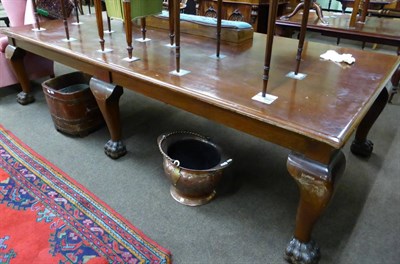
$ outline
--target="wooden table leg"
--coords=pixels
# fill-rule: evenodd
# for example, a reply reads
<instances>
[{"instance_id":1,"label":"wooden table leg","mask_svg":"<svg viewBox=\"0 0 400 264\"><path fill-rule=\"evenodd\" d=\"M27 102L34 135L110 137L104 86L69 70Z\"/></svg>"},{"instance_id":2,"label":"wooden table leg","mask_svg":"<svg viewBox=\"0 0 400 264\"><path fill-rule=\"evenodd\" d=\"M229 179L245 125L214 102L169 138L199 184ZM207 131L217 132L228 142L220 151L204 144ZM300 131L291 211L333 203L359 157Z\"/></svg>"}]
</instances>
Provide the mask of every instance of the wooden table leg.
<instances>
[{"instance_id":1,"label":"wooden table leg","mask_svg":"<svg viewBox=\"0 0 400 264\"><path fill-rule=\"evenodd\" d=\"M398 89L400 85L400 66L399 66L396 71L393 75L391 79L392 86L392 90L390 94L390 96L388 102L391 103L394 95L398 92Z\"/></svg>"},{"instance_id":2,"label":"wooden table leg","mask_svg":"<svg viewBox=\"0 0 400 264\"><path fill-rule=\"evenodd\" d=\"M339 150L332 155L331 160L328 165L317 162L306 158L302 155L293 152L289 154L287 164L288 171L298 184L300 192L300 199L297 211L295 232L285 251L285 258L289 263L304 264L318 263L320 256L320 251L319 247L311 238L312 229L331 199L333 195L336 183L343 173L346 163L344 154Z\"/></svg>"},{"instance_id":3,"label":"wooden table leg","mask_svg":"<svg viewBox=\"0 0 400 264\"><path fill-rule=\"evenodd\" d=\"M16 75L22 89L22 90L17 96L17 102L22 105L26 105L35 101L35 99L31 92L31 87L29 79L24 66L24 58L26 54L25 50L15 47L9 44L6 48L5 54L6 58L10 61L12 67Z\"/></svg>"},{"instance_id":4,"label":"wooden table leg","mask_svg":"<svg viewBox=\"0 0 400 264\"><path fill-rule=\"evenodd\" d=\"M373 150L373 143L366 138L371 128L388 102L389 95L387 90L388 89L384 88L379 95L367 113L364 118L360 123L357 129L354 141L352 142L351 149L352 153L359 156L365 157L369 157Z\"/></svg>"},{"instance_id":5,"label":"wooden table leg","mask_svg":"<svg viewBox=\"0 0 400 264\"><path fill-rule=\"evenodd\" d=\"M121 139L122 139L119 108L119 99L123 92L123 88L120 86L111 84L92 77L89 84L91 90L95 98L105 120L109 131L112 138L106 143L104 147L106 155L114 159L116 159L128 153L124 144Z\"/></svg>"}]
</instances>

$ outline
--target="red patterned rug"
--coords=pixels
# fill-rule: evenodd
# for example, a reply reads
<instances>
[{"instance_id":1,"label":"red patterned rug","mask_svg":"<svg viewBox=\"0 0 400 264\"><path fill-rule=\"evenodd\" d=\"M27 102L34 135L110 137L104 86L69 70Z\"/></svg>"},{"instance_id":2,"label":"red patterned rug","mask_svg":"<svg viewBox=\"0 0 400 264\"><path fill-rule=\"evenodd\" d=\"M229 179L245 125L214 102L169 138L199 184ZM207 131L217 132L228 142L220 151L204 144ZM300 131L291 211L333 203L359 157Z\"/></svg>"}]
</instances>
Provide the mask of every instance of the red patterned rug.
<instances>
[{"instance_id":1,"label":"red patterned rug","mask_svg":"<svg viewBox=\"0 0 400 264\"><path fill-rule=\"evenodd\" d=\"M171 263L170 252L150 239L121 216L71 178L35 152L0 125L0 263L35 263L39 264L62 263L87 263L91 264L110 263Z\"/></svg>"}]
</instances>

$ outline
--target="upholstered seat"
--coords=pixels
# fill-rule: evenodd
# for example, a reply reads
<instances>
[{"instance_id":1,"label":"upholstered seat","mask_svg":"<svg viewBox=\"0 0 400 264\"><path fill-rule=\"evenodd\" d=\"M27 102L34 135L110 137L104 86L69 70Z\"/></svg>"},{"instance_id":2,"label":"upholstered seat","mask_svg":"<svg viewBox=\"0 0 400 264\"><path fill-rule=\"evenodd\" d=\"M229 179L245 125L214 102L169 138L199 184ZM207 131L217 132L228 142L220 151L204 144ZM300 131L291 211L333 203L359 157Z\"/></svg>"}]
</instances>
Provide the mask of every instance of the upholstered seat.
<instances>
[{"instance_id":1,"label":"upholstered seat","mask_svg":"<svg viewBox=\"0 0 400 264\"><path fill-rule=\"evenodd\" d=\"M34 19L33 10L30 2L26 0L2 0L1 2L6 13L10 21L10 27L17 27L33 23ZM27 53L24 59L24 64L29 80L33 80L47 76L54 76L54 72L53 61L44 58L31 53ZM18 79L6 57L6 49L8 45L8 40L6 36L0 34L0 88L19 83Z\"/></svg>"}]
</instances>

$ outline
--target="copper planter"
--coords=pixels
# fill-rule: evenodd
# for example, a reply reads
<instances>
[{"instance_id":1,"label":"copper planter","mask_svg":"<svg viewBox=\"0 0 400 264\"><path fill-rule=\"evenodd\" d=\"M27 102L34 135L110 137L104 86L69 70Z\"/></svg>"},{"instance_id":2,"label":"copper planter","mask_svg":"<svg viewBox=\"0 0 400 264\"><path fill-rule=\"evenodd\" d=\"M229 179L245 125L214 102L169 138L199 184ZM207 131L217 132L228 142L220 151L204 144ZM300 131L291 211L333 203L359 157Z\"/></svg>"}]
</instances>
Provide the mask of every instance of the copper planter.
<instances>
[{"instance_id":1,"label":"copper planter","mask_svg":"<svg viewBox=\"0 0 400 264\"><path fill-rule=\"evenodd\" d=\"M157 139L160 152L163 156L163 162L164 172L171 182L170 193L175 200L182 204L190 206L196 206L205 204L212 200L216 194L216 188L222 177L223 170L231 163L232 159L227 159L224 155L219 147L210 141L207 137L191 132L182 131L161 135Z\"/></svg>"}]
</instances>

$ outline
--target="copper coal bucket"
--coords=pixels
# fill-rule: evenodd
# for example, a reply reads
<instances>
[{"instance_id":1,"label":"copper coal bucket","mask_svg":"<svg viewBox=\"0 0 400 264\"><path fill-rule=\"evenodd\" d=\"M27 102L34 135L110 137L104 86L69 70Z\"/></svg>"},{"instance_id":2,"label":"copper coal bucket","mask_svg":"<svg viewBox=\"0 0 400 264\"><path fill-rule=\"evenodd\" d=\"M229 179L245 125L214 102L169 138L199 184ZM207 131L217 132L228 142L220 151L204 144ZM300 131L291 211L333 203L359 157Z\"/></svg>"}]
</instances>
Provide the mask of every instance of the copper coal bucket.
<instances>
[{"instance_id":1,"label":"copper coal bucket","mask_svg":"<svg viewBox=\"0 0 400 264\"><path fill-rule=\"evenodd\" d=\"M157 139L160 152L163 156L163 164L164 172L171 182L170 193L175 200L182 204L190 206L196 206L205 204L212 200L216 194L216 188L222 177L223 169L227 167L232 161L232 159L227 159L224 155L219 147L210 141L207 137L191 132L182 131L161 135Z\"/></svg>"}]
</instances>

